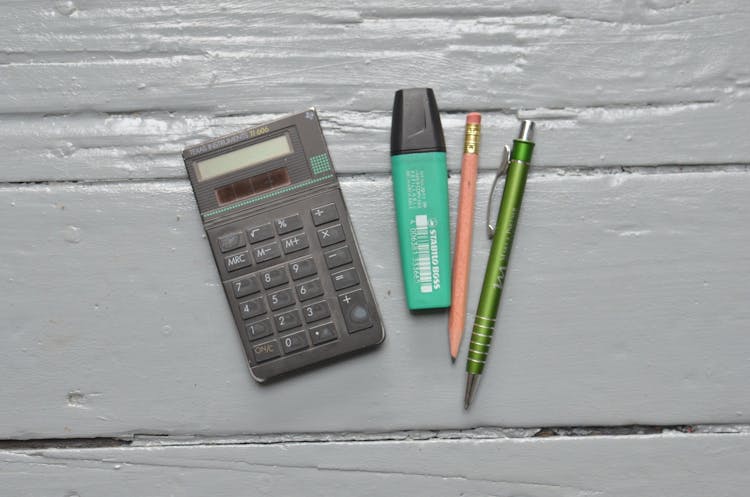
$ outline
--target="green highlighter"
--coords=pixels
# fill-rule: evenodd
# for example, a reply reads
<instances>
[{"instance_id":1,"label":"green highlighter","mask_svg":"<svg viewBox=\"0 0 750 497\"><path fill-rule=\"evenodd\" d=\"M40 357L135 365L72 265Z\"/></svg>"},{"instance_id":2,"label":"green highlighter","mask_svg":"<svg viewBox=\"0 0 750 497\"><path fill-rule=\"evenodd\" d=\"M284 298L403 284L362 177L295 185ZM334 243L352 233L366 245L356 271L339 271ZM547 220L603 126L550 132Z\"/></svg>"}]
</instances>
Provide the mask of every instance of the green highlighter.
<instances>
[{"instance_id":1,"label":"green highlighter","mask_svg":"<svg viewBox=\"0 0 750 497\"><path fill-rule=\"evenodd\" d=\"M451 272L449 206L447 181L446 146L438 109L433 90L429 88L411 88L396 91L392 119L391 143L392 179L403 276L408 309L414 310L450 307L451 301Z\"/></svg>"}]
</instances>

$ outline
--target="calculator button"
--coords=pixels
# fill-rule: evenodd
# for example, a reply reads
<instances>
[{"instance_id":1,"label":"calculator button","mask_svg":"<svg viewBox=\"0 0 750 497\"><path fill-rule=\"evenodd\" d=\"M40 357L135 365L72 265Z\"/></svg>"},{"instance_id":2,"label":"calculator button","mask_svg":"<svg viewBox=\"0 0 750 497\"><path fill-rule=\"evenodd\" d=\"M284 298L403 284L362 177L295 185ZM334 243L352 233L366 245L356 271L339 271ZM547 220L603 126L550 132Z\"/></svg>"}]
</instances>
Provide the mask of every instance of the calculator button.
<instances>
[{"instance_id":1,"label":"calculator button","mask_svg":"<svg viewBox=\"0 0 750 497\"><path fill-rule=\"evenodd\" d=\"M283 349L286 355L308 347L307 337L304 331L300 331L289 335L281 339Z\"/></svg>"},{"instance_id":2,"label":"calculator button","mask_svg":"<svg viewBox=\"0 0 750 497\"><path fill-rule=\"evenodd\" d=\"M248 319L265 313L266 311L262 296L254 299L242 302L239 305L240 311L243 319Z\"/></svg>"},{"instance_id":3,"label":"calculator button","mask_svg":"<svg viewBox=\"0 0 750 497\"><path fill-rule=\"evenodd\" d=\"M352 262L352 257L348 246L345 246L329 251L324 254L327 267L330 269Z\"/></svg>"},{"instance_id":4,"label":"calculator button","mask_svg":"<svg viewBox=\"0 0 750 497\"><path fill-rule=\"evenodd\" d=\"M324 301L319 302L315 303L303 307L302 311L304 318L307 323L313 322L330 316L330 311L328 303Z\"/></svg>"},{"instance_id":5,"label":"calculator button","mask_svg":"<svg viewBox=\"0 0 750 497\"><path fill-rule=\"evenodd\" d=\"M272 311L274 311L291 305L295 302L293 293L291 289L287 288L282 290L268 295L267 297L269 305Z\"/></svg>"},{"instance_id":6,"label":"calculator button","mask_svg":"<svg viewBox=\"0 0 750 497\"><path fill-rule=\"evenodd\" d=\"M231 272L251 265L251 263L248 251L244 251L237 254L231 255L224 258L226 268L228 272Z\"/></svg>"},{"instance_id":7,"label":"calculator button","mask_svg":"<svg viewBox=\"0 0 750 497\"><path fill-rule=\"evenodd\" d=\"M260 321L255 322L246 324L245 327L248 335L251 341L266 337L272 334L273 330L269 319L267 318Z\"/></svg>"},{"instance_id":8,"label":"calculator button","mask_svg":"<svg viewBox=\"0 0 750 497\"><path fill-rule=\"evenodd\" d=\"M279 343L275 340L270 341L254 345L253 346L253 354L256 362L263 362L280 356L280 352Z\"/></svg>"},{"instance_id":9,"label":"calculator button","mask_svg":"<svg viewBox=\"0 0 750 497\"><path fill-rule=\"evenodd\" d=\"M317 269L314 262L312 258L307 258L294 263L290 263L289 267L292 277L292 279L297 280L317 273Z\"/></svg>"},{"instance_id":10,"label":"calculator button","mask_svg":"<svg viewBox=\"0 0 750 497\"><path fill-rule=\"evenodd\" d=\"M372 326L371 314L366 303L363 291L361 289L339 296L339 301L347 328L350 333L362 330Z\"/></svg>"},{"instance_id":11,"label":"calculator button","mask_svg":"<svg viewBox=\"0 0 750 497\"><path fill-rule=\"evenodd\" d=\"M359 279L356 271L353 267L333 274L331 276L332 282L335 290L341 290L355 285L359 283Z\"/></svg>"},{"instance_id":12,"label":"calculator button","mask_svg":"<svg viewBox=\"0 0 750 497\"><path fill-rule=\"evenodd\" d=\"M309 330L310 335L313 345L318 345L337 339L337 334L333 323L328 323L323 325Z\"/></svg>"},{"instance_id":13,"label":"calculator button","mask_svg":"<svg viewBox=\"0 0 750 497\"><path fill-rule=\"evenodd\" d=\"M253 252L256 263L261 263L281 256L281 248L277 242L272 242L272 243L259 247L253 248Z\"/></svg>"},{"instance_id":14,"label":"calculator button","mask_svg":"<svg viewBox=\"0 0 750 497\"><path fill-rule=\"evenodd\" d=\"M254 276L249 276L234 281L231 283L233 291L235 297L240 298L257 292L260 290L260 286L256 277Z\"/></svg>"},{"instance_id":15,"label":"calculator button","mask_svg":"<svg viewBox=\"0 0 750 497\"><path fill-rule=\"evenodd\" d=\"M297 309L289 311L274 316L274 319L277 331L281 332L297 327L301 325L301 320L299 312Z\"/></svg>"},{"instance_id":16,"label":"calculator button","mask_svg":"<svg viewBox=\"0 0 750 497\"><path fill-rule=\"evenodd\" d=\"M311 209L311 213L313 220L314 225L317 226L339 219L339 215L337 210L335 204L331 203L329 204Z\"/></svg>"},{"instance_id":17,"label":"calculator button","mask_svg":"<svg viewBox=\"0 0 750 497\"><path fill-rule=\"evenodd\" d=\"M309 247L309 243L306 234L302 233L280 240L285 254L293 253L306 248Z\"/></svg>"},{"instance_id":18,"label":"calculator button","mask_svg":"<svg viewBox=\"0 0 750 497\"><path fill-rule=\"evenodd\" d=\"M266 240L274 236L273 229L270 223L268 223L263 225L252 227L246 230L248 239L249 239L250 243L255 243Z\"/></svg>"},{"instance_id":19,"label":"calculator button","mask_svg":"<svg viewBox=\"0 0 750 497\"><path fill-rule=\"evenodd\" d=\"M281 267L275 268L260 273L260 277L262 285L266 289L272 288L288 282L288 277L285 268Z\"/></svg>"},{"instance_id":20,"label":"calculator button","mask_svg":"<svg viewBox=\"0 0 750 497\"><path fill-rule=\"evenodd\" d=\"M323 294L324 292L320 279L317 278L301 284L296 286L296 290L300 301L304 301L313 298L317 297Z\"/></svg>"},{"instance_id":21,"label":"calculator button","mask_svg":"<svg viewBox=\"0 0 750 497\"><path fill-rule=\"evenodd\" d=\"M339 242L345 240L345 234L342 225L338 224L327 228L319 229L317 232L319 241L321 246L325 247Z\"/></svg>"},{"instance_id":22,"label":"calculator button","mask_svg":"<svg viewBox=\"0 0 750 497\"><path fill-rule=\"evenodd\" d=\"M220 250L222 253L237 249L246 245L244 237L241 232L229 233L231 234L224 235L218 238L218 242Z\"/></svg>"},{"instance_id":23,"label":"calculator button","mask_svg":"<svg viewBox=\"0 0 750 497\"><path fill-rule=\"evenodd\" d=\"M275 221L276 229L279 235L291 232L303 227L301 218L298 213L293 215L278 219Z\"/></svg>"}]
</instances>

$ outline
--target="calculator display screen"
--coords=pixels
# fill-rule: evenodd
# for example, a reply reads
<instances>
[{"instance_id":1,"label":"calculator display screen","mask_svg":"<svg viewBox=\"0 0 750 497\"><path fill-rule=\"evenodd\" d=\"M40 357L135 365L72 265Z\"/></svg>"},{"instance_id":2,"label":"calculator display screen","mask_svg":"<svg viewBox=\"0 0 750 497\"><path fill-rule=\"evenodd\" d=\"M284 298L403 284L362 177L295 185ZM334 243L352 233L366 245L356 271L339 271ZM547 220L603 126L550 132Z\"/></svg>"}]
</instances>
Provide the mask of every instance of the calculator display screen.
<instances>
[{"instance_id":1,"label":"calculator display screen","mask_svg":"<svg viewBox=\"0 0 750 497\"><path fill-rule=\"evenodd\" d=\"M212 178L258 164L290 154L294 151L287 133L268 140L235 150L219 156L195 163L195 167L200 181L204 181Z\"/></svg>"},{"instance_id":2,"label":"calculator display screen","mask_svg":"<svg viewBox=\"0 0 750 497\"><path fill-rule=\"evenodd\" d=\"M218 203L221 205L262 193L291 183L289 174L287 169L283 167L246 178L219 188L215 190Z\"/></svg>"}]
</instances>

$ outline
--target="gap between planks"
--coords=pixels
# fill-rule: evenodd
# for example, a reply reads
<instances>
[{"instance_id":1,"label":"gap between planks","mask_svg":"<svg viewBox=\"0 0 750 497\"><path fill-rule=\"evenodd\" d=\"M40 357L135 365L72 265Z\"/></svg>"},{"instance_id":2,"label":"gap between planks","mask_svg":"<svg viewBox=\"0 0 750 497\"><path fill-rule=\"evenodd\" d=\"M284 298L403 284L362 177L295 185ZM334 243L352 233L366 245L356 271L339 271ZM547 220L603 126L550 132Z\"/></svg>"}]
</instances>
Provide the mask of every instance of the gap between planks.
<instances>
[{"instance_id":1,"label":"gap between planks","mask_svg":"<svg viewBox=\"0 0 750 497\"><path fill-rule=\"evenodd\" d=\"M627 166L547 168L533 169L529 171L528 178L562 177L592 177L622 174L643 175L657 175L699 173L745 173L750 172L750 164L724 163L718 163L709 165L683 165L661 164L649 166ZM172 183L184 183L188 178L162 177L151 178L114 179L48 180L22 181L12 181L0 182L0 190L4 187L62 185L76 185L83 186L104 184L108 185L127 184ZM388 178L392 175L387 172L362 172L358 173L337 173L338 179L356 179L360 178L375 179L383 179ZM449 172L449 177L460 176L460 172ZM479 174L493 174L485 170Z\"/></svg>"},{"instance_id":2,"label":"gap between planks","mask_svg":"<svg viewBox=\"0 0 750 497\"><path fill-rule=\"evenodd\" d=\"M679 434L683 435L700 434L750 434L750 424L698 424L690 425L569 426L524 428L484 427L461 430L407 430L388 432L337 432L269 434L257 435L253 434L222 436L140 434L136 433L119 437L65 438L54 438L23 440L19 439L0 440L0 451L18 451L48 449L79 449L84 448L189 446L306 444L368 442L383 442L443 440L465 441L472 440L524 439L541 438L621 437Z\"/></svg>"}]
</instances>

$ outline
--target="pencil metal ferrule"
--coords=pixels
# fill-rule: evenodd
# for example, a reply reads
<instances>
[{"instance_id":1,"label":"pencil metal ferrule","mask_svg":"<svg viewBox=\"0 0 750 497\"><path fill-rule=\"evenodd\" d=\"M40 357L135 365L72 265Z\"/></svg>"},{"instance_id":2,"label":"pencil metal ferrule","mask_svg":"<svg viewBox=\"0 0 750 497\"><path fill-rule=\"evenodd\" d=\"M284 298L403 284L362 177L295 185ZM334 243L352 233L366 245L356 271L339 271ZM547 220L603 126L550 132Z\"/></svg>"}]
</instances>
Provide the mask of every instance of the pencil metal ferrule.
<instances>
[{"instance_id":1,"label":"pencil metal ferrule","mask_svg":"<svg viewBox=\"0 0 750 497\"><path fill-rule=\"evenodd\" d=\"M466 154L477 154L479 151L480 137L480 133L481 125L478 123L467 123L465 127L464 152Z\"/></svg>"}]
</instances>

